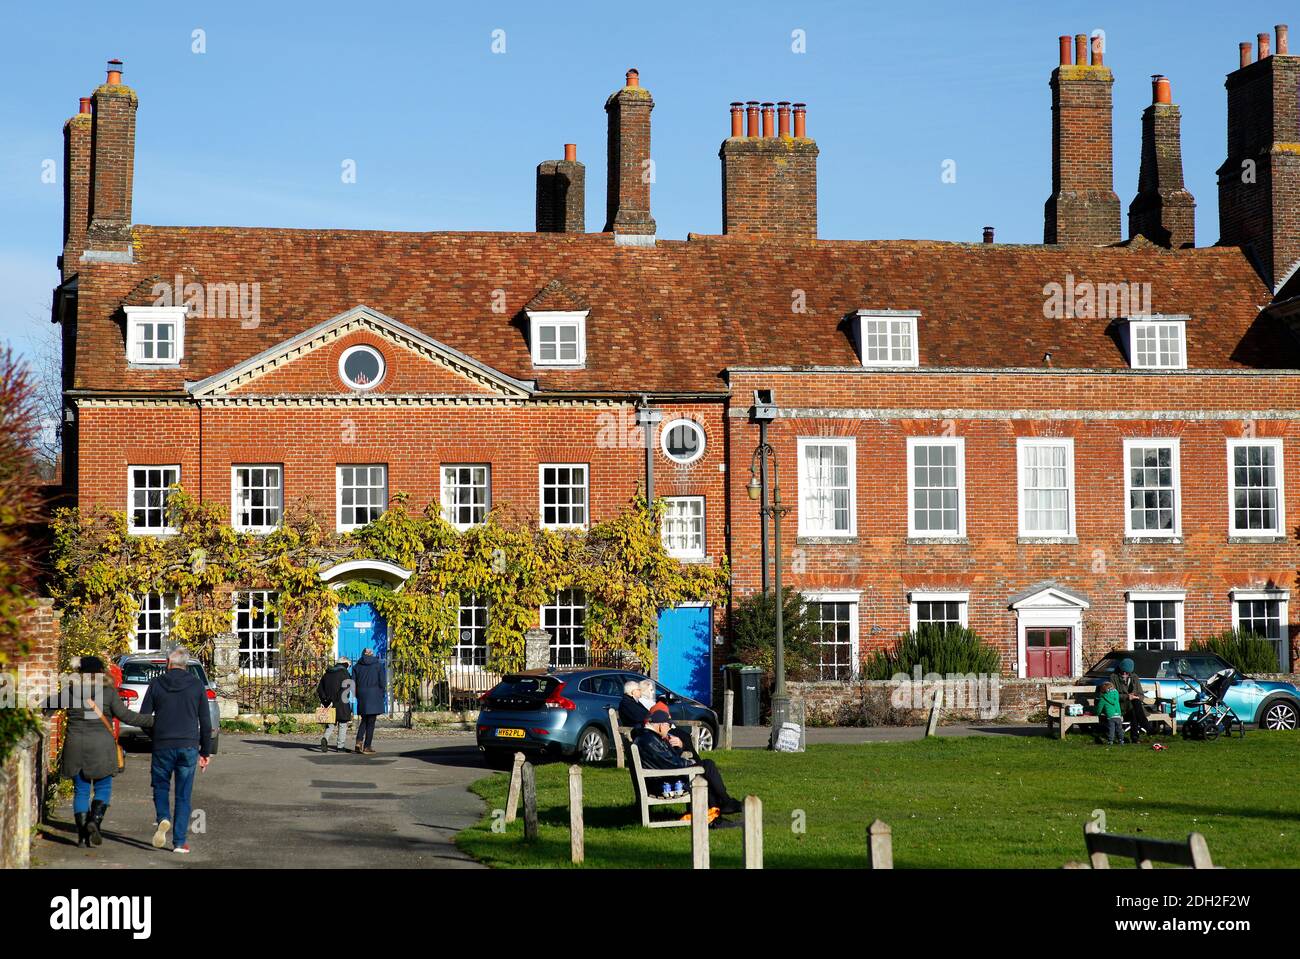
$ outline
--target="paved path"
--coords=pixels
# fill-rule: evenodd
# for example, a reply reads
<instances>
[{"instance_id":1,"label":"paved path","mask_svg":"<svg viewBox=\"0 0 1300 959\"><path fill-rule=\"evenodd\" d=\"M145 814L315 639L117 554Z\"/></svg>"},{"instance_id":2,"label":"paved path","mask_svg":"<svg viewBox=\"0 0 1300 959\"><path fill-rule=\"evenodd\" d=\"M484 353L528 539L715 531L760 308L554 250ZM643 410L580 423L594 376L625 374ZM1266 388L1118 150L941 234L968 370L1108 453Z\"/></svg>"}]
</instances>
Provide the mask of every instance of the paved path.
<instances>
[{"instance_id":1,"label":"paved path","mask_svg":"<svg viewBox=\"0 0 1300 959\"><path fill-rule=\"evenodd\" d=\"M477 868L476 864L453 846L453 835L480 819L484 804L465 787L486 773L471 735L409 732L399 736L380 729L376 736L377 756L324 753L306 737L222 734L220 750L207 770L196 774L194 805L206 818L206 832L190 834L191 856L182 856L150 847L154 817L149 781L149 753L129 752L126 771L115 779L113 802L105 823L105 843L98 848L76 848L70 801L59 806L34 849L34 866L81 868L278 867L324 868L380 866L395 867Z\"/></svg>"}]
</instances>

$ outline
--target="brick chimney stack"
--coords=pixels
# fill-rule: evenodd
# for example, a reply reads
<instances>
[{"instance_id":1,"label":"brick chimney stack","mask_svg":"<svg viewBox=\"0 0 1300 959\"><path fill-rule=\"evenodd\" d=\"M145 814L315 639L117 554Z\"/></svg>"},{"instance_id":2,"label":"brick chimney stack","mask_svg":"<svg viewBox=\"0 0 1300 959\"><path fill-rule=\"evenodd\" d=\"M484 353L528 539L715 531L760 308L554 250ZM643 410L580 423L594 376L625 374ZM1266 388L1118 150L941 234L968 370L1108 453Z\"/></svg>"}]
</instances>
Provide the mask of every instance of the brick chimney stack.
<instances>
[{"instance_id":1,"label":"brick chimney stack","mask_svg":"<svg viewBox=\"0 0 1300 959\"><path fill-rule=\"evenodd\" d=\"M132 202L137 96L131 88L121 83L122 65L121 60L109 60L107 81L93 92L92 156L91 183L89 202L90 220L87 236L87 249L98 252L131 253Z\"/></svg>"},{"instance_id":2,"label":"brick chimney stack","mask_svg":"<svg viewBox=\"0 0 1300 959\"><path fill-rule=\"evenodd\" d=\"M1050 78L1053 116L1052 129L1053 162L1051 195L1045 205L1045 244L1095 245L1111 244L1120 241L1120 201L1113 187L1112 106L1113 75L1103 62L1102 38L1078 34L1074 39L1074 59L1071 63L1069 36L1059 37L1060 62ZM1087 58L1091 45L1091 63Z\"/></svg>"},{"instance_id":3,"label":"brick chimney stack","mask_svg":"<svg viewBox=\"0 0 1300 959\"><path fill-rule=\"evenodd\" d=\"M1179 107L1172 102L1170 82L1166 77L1153 75L1153 99L1142 115L1142 149L1138 191L1129 208L1129 239L1141 234L1156 244L1176 249L1195 246L1194 197L1185 189L1182 163Z\"/></svg>"},{"instance_id":4,"label":"brick chimney stack","mask_svg":"<svg viewBox=\"0 0 1300 959\"><path fill-rule=\"evenodd\" d=\"M84 96L80 100L79 111L64 124L64 204L63 249L61 260L62 279L66 280L78 272L78 262L82 253L86 248L86 236L89 220L89 206L92 134L92 99Z\"/></svg>"},{"instance_id":5,"label":"brick chimney stack","mask_svg":"<svg viewBox=\"0 0 1300 959\"><path fill-rule=\"evenodd\" d=\"M1276 292L1291 275L1300 259L1300 58L1289 54L1287 25L1276 26L1276 51L1269 55L1266 33L1257 60L1252 60L1250 43L1241 44L1240 67L1225 78L1228 100L1227 158L1218 171L1220 244L1241 246L1250 252L1266 282Z\"/></svg>"},{"instance_id":6,"label":"brick chimney stack","mask_svg":"<svg viewBox=\"0 0 1300 959\"><path fill-rule=\"evenodd\" d=\"M545 161L537 166L536 203L536 232L585 233L585 165L576 159L576 144L565 144L564 160Z\"/></svg>"},{"instance_id":7,"label":"brick chimney stack","mask_svg":"<svg viewBox=\"0 0 1300 959\"><path fill-rule=\"evenodd\" d=\"M751 100L748 105L748 123L742 136L741 123L742 104L738 101L731 104L731 134L721 145L723 221L723 234L730 235L816 238L817 232L817 206L816 181L818 146L806 134L806 105L802 103L763 103L761 131L758 122L759 104ZM773 114L778 118L777 130L773 129Z\"/></svg>"},{"instance_id":8,"label":"brick chimney stack","mask_svg":"<svg viewBox=\"0 0 1300 959\"><path fill-rule=\"evenodd\" d=\"M653 179L650 116L654 103L651 94L639 85L639 72L634 68L627 71L625 87L609 96L605 104L608 119L607 216L604 232L614 232L616 245L654 246L656 225L650 211L650 186Z\"/></svg>"}]
</instances>

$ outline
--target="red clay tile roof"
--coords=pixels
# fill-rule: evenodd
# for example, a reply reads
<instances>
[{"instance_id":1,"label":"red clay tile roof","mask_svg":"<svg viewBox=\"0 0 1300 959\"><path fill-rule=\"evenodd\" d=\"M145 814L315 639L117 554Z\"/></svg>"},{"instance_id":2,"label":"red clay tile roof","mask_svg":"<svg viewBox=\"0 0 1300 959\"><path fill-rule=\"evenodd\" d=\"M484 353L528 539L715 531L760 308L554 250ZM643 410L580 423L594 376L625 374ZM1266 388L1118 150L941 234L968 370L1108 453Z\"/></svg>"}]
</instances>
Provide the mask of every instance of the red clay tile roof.
<instances>
[{"instance_id":1,"label":"red clay tile roof","mask_svg":"<svg viewBox=\"0 0 1300 959\"><path fill-rule=\"evenodd\" d=\"M77 389L180 390L359 304L374 308L507 374L554 391L724 392L723 369L744 366L854 366L860 364L846 318L861 308L919 309L919 350L921 366L1040 367L1049 351L1055 367L1124 368L1127 364L1109 321L1044 319L1044 286L1053 282L1150 283L1153 312L1186 315L1189 368L1300 368L1300 349L1278 321L1257 314L1271 297L1242 252L1232 247L1173 252L1144 245L1090 249L904 241L661 240L653 249L616 247L609 234L423 233L136 226L134 264L84 263L79 282ZM259 283L260 323L245 329L238 318L192 317L187 323L184 361L181 370L130 370L125 363L119 305L153 278L179 275L185 283ZM589 307L586 370L533 370L523 309L556 279L555 301ZM493 312L495 289L505 291L506 312ZM801 290L806 312L796 312Z\"/></svg>"}]
</instances>

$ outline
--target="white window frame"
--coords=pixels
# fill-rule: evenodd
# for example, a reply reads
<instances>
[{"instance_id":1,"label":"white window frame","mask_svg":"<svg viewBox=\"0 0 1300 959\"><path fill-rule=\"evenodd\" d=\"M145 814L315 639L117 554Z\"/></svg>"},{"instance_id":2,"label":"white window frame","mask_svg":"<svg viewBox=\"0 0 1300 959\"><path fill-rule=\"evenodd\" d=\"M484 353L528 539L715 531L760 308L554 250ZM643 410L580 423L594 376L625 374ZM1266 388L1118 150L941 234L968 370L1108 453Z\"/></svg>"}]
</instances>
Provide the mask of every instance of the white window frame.
<instances>
[{"instance_id":1,"label":"white window frame","mask_svg":"<svg viewBox=\"0 0 1300 959\"><path fill-rule=\"evenodd\" d=\"M858 340L861 363L865 367L892 368L910 368L919 366L918 320L921 315L919 311L895 310L871 310L863 309L857 311L858 323ZM888 351L889 355L884 359L871 359L868 344L868 326L872 321L889 323L888 336L891 342ZM906 329L909 337L910 359L894 359L892 341L896 326Z\"/></svg>"},{"instance_id":2,"label":"white window frame","mask_svg":"<svg viewBox=\"0 0 1300 959\"><path fill-rule=\"evenodd\" d=\"M591 482L590 465L586 463L543 463L538 465L538 486L539 524L542 528L553 529L586 529L590 521L591 511ZM583 520L579 522L559 523L560 522L548 523L545 519L545 471L547 469L582 469L584 498L583 507ZM571 489L575 486L571 483L563 488ZM571 502L568 506L572 512L573 507Z\"/></svg>"},{"instance_id":3,"label":"white window frame","mask_svg":"<svg viewBox=\"0 0 1300 959\"><path fill-rule=\"evenodd\" d=\"M706 557L707 519L707 505L705 496L689 495L685 496L664 496L665 509L661 522L661 539L669 556L679 559L698 560ZM700 506L699 517L698 548L675 549L667 541L668 531L667 527L670 516L669 511L674 504L692 504L697 502ZM694 518L688 515L687 522L693 522Z\"/></svg>"},{"instance_id":4,"label":"white window frame","mask_svg":"<svg viewBox=\"0 0 1300 959\"><path fill-rule=\"evenodd\" d=\"M1285 498L1285 465L1283 439L1274 437L1259 438L1227 438L1226 458L1227 464L1227 486L1228 528L1230 536L1251 537L1286 537ZM1275 465L1277 485L1277 525L1272 529L1240 529L1236 527L1234 450L1244 446L1272 446L1275 450Z\"/></svg>"},{"instance_id":5,"label":"white window frame","mask_svg":"<svg viewBox=\"0 0 1300 959\"><path fill-rule=\"evenodd\" d=\"M1239 603L1247 601L1260 601L1277 602L1279 607L1280 630L1279 643L1279 671L1284 674L1290 671L1289 589L1232 589L1230 593L1232 608L1232 626L1234 630L1240 630L1240 616Z\"/></svg>"},{"instance_id":6,"label":"white window frame","mask_svg":"<svg viewBox=\"0 0 1300 959\"><path fill-rule=\"evenodd\" d=\"M487 641L487 632L490 614L490 604L484 594L474 591L464 591L459 594L458 613L457 640L452 649L452 659L453 667L486 669L489 652ZM483 613L481 626L472 625L467 629L463 619L466 611L482 609ZM483 663L474 662L475 652L482 649ZM479 631L482 639L481 645L472 641L475 631ZM471 642L467 644L464 640L464 634L467 630L471 635ZM469 653L469 662L464 658Z\"/></svg>"},{"instance_id":7,"label":"white window frame","mask_svg":"<svg viewBox=\"0 0 1300 959\"><path fill-rule=\"evenodd\" d=\"M1134 369L1187 369L1186 316L1151 315L1138 318L1130 318L1127 322L1127 332L1130 367ZM1159 338L1163 327L1177 330L1179 362L1159 362ZM1156 336L1156 361L1150 363L1140 362L1138 343L1139 335L1150 333Z\"/></svg>"},{"instance_id":8,"label":"white window frame","mask_svg":"<svg viewBox=\"0 0 1300 959\"><path fill-rule=\"evenodd\" d=\"M275 607L279 599L278 591L255 589L251 590L237 590L232 598L232 629L240 656L248 655L250 662L254 654L271 654L275 666L239 666L241 674L253 676L271 676L277 674L283 639L283 624L280 617L280 611ZM263 622L267 619L265 611L269 606L276 620L274 629L253 625L251 617L252 601L256 595L262 598ZM250 611L249 645L246 651L239 648L241 635L237 625L241 606L245 601ZM256 636L268 637L272 635L276 638L274 646L264 645L255 649L251 641Z\"/></svg>"},{"instance_id":9,"label":"white window frame","mask_svg":"<svg viewBox=\"0 0 1300 959\"><path fill-rule=\"evenodd\" d=\"M916 436L907 438L906 451L907 479L907 525L909 539L957 539L966 537L966 515L965 498L966 488L964 462L964 437ZM916 526L915 487L915 465L913 460L914 450L918 446L950 446L956 448L957 529L952 531L919 530Z\"/></svg>"},{"instance_id":10,"label":"white window frame","mask_svg":"<svg viewBox=\"0 0 1300 959\"><path fill-rule=\"evenodd\" d=\"M707 445L707 435L702 425L696 420L689 417L679 417L664 424L660 430L660 447L663 454L670 462L679 465L688 465L695 462L703 456ZM684 458L679 458L669 453L668 440L670 432L677 427L685 427L693 429L698 439L698 444L693 455Z\"/></svg>"},{"instance_id":11,"label":"white window frame","mask_svg":"<svg viewBox=\"0 0 1300 959\"><path fill-rule=\"evenodd\" d=\"M185 321L189 306L123 306L126 317L126 342L128 365L142 367L179 367L184 355L184 343ZM142 328L144 324L173 324L175 333L175 357L168 359L146 358L141 355L145 341Z\"/></svg>"},{"instance_id":12,"label":"white window frame","mask_svg":"<svg viewBox=\"0 0 1300 959\"><path fill-rule=\"evenodd\" d=\"M797 437L797 461L796 465L798 518L798 536L834 539L849 539L857 536L857 496L856 439L852 437L827 436L823 437ZM809 446L842 446L847 448L848 491L849 495L848 512L849 525L847 530L833 530L811 529L807 526L806 495L813 491L806 488L807 483L804 472L805 452Z\"/></svg>"},{"instance_id":13,"label":"white window frame","mask_svg":"<svg viewBox=\"0 0 1300 959\"><path fill-rule=\"evenodd\" d=\"M910 630L915 631L920 626L917 607L919 603L928 602L954 602L960 604L959 615L959 625L964 628L968 628L969 618L969 591L911 591L908 597Z\"/></svg>"},{"instance_id":14,"label":"white window frame","mask_svg":"<svg viewBox=\"0 0 1300 959\"><path fill-rule=\"evenodd\" d=\"M343 486L343 468L355 469L360 468L370 469L377 468L383 469L384 493L384 500L381 514L388 510L390 499L390 490L388 464L384 463L345 463L336 465L336 531L342 533L364 528L369 523L360 523L344 524L342 516L344 506L342 502ZM368 475L366 489L375 489L369 483ZM353 508L357 507L354 502Z\"/></svg>"},{"instance_id":15,"label":"white window frame","mask_svg":"<svg viewBox=\"0 0 1300 959\"><path fill-rule=\"evenodd\" d=\"M856 590L844 591L819 591L803 592L802 597L805 603L846 603L850 605L849 623L850 627L851 663L852 668L850 678L857 677L862 671L862 654L860 634L861 603L861 592ZM818 642L813 645L823 645Z\"/></svg>"},{"instance_id":16,"label":"white window frame","mask_svg":"<svg viewBox=\"0 0 1300 959\"><path fill-rule=\"evenodd\" d=\"M1135 649L1135 610L1134 605L1136 601L1175 602L1175 620L1177 633L1176 642L1176 650L1186 650L1185 614L1186 598L1185 591L1175 590L1135 591L1131 590L1126 593L1126 612L1128 648Z\"/></svg>"},{"instance_id":17,"label":"white window frame","mask_svg":"<svg viewBox=\"0 0 1300 959\"><path fill-rule=\"evenodd\" d=\"M282 524L284 516L284 472L282 464L268 463L238 463L231 466L231 527L239 531L260 534L271 533ZM275 470L278 475L279 504L276 508L279 521L273 524L255 525L248 525L238 522L238 517L241 511L240 496L243 491L238 480L239 471L252 469ZM263 490L271 488L263 486Z\"/></svg>"},{"instance_id":18,"label":"white window frame","mask_svg":"<svg viewBox=\"0 0 1300 959\"><path fill-rule=\"evenodd\" d=\"M464 530L484 523L492 507L492 472L490 463L458 463L440 463L440 500L444 519L457 529ZM466 523L458 522L450 513L456 508L464 504L453 502L452 495L454 490L472 490L478 488L479 484L471 482L468 486L448 482L448 471L461 469L484 470L484 482L482 486L484 490L483 519ZM471 510L475 508L474 504L470 503Z\"/></svg>"},{"instance_id":19,"label":"white window frame","mask_svg":"<svg viewBox=\"0 0 1300 959\"><path fill-rule=\"evenodd\" d=\"M586 321L589 311L526 311L530 321L530 344L532 363L534 367L569 368L573 369L584 368L586 360L586 338L585 333ZM575 359L560 359L558 328L571 327L576 329L576 345L577 355ZM553 327L557 328L556 345L557 359L543 359L541 355L541 330L545 327Z\"/></svg>"},{"instance_id":20,"label":"white window frame","mask_svg":"<svg viewBox=\"0 0 1300 959\"><path fill-rule=\"evenodd\" d=\"M590 659L590 646L586 630L586 614L589 607L585 593L580 589L573 588L566 590L558 590L551 596L551 601L542 605L539 614L539 623L541 628L547 631L550 636L551 662L558 668L586 668ZM557 623L547 625L547 610L557 611L567 608L571 612L580 609L584 612L581 630L583 657L583 663L559 664L556 655L559 646L556 634L551 634L551 628L558 630L562 628L573 630L572 617L569 626L562 627ZM572 650L580 647L570 642L562 646ZM568 603L561 603L559 599L567 594ZM580 606L574 601L575 597L581 596L582 602Z\"/></svg>"},{"instance_id":21,"label":"white window frame","mask_svg":"<svg viewBox=\"0 0 1300 959\"><path fill-rule=\"evenodd\" d=\"M126 504L128 532L134 535L173 535L178 530L168 522L169 518L167 514L169 497L165 492L170 486L179 484L181 480L181 468L179 464L135 464L127 466L127 491ZM134 471L139 469L150 470L173 470L176 478L162 487L163 495L162 511L165 525L160 527L135 527L134 516L135 509L134 502L136 489L134 485Z\"/></svg>"},{"instance_id":22,"label":"white window frame","mask_svg":"<svg viewBox=\"0 0 1300 959\"><path fill-rule=\"evenodd\" d=\"M177 593L147 592L136 597L138 606L136 626L133 632L133 653L164 652L167 648L178 602ZM141 637L152 635L154 631L146 629L141 631L140 618L155 613L160 614L159 647L141 646ZM156 607L152 602L154 598L158 599Z\"/></svg>"},{"instance_id":23,"label":"white window frame","mask_svg":"<svg viewBox=\"0 0 1300 959\"><path fill-rule=\"evenodd\" d=\"M1125 536L1135 538L1161 538L1176 539L1182 537L1181 514L1182 497L1181 491L1180 439L1167 437L1126 437L1123 442L1124 498L1123 502ZM1133 490L1130 457L1131 450L1135 448L1150 448L1169 447L1171 452L1173 503L1173 528L1169 530L1141 530L1133 528L1131 499Z\"/></svg>"},{"instance_id":24,"label":"white window frame","mask_svg":"<svg viewBox=\"0 0 1300 959\"><path fill-rule=\"evenodd\" d=\"M1018 534L1020 538L1043 540L1070 539L1076 536L1075 514L1076 510L1076 493L1074 461L1074 439L1070 437L1019 437L1017 441ZM1029 448L1049 447L1063 446L1066 450L1067 493L1069 502L1067 511L1068 527L1066 531L1027 530L1026 523L1025 451Z\"/></svg>"},{"instance_id":25,"label":"white window frame","mask_svg":"<svg viewBox=\"0 0 1300 959\"><path fill-rule=\"evenodd\" d=\"M369 344L356 344L344 350L340 355L338 363L338 375L347 388L359 392L366 392L372 390L382 382L386 376L388 363L385 356L380 350ZM373 354L377 358L379 365L379 374L373 381L363 384L356 383L349 378L345 371L345 363L350 356L358 352L365 352Z\"/></svg>"}]
</instances>

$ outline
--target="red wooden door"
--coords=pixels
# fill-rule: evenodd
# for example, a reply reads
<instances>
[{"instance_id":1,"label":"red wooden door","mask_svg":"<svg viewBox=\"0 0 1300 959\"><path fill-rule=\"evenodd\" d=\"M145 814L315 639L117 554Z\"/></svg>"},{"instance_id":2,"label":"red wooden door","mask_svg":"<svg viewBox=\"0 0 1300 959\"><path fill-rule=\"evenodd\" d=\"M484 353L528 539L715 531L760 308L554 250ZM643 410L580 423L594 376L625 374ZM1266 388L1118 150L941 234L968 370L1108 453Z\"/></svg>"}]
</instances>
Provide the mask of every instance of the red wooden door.
<instances>
[{"instance_id":1,"label":"red wooden door","mask_svg":"<svg viewBox=\"0 0 1300 959\"><path fill-rule=\"evenodd\" d=\"M1072 674L1071 661L1072 628L1042 628L1026 630L1026 674L1028 678L1068 676Z\"/></svg>"}]
</instances>

